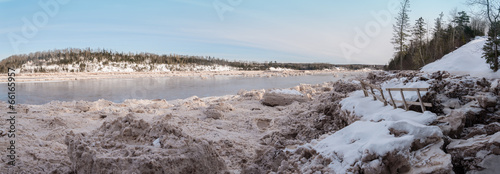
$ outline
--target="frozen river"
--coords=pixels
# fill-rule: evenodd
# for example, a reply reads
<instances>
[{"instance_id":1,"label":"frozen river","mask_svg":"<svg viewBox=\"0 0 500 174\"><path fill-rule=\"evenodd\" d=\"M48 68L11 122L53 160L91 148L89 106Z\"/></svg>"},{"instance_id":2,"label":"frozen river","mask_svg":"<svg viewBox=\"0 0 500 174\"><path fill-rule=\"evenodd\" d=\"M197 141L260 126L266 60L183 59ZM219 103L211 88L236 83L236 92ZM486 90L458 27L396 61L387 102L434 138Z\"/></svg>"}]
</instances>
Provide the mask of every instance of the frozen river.
<instances>
[{"instance_id":1,"label":"frozen river","mask_svg":"<svg viewBox=\"0 0 500 174\"><path fill-rule=\"evenodd\" d=\"M97 79L55 82L38 82L16 83L16 102L19 104L44 104L53 100L66 101L80 100L93 101L103 99L115 102L122 102L126 99L161 99L170 100L187 98L192 96L205 97L211 96L234 95L241 89L249 90L256 89L283 88L287 88L299 85L300 83L311 84L316 84L331 81L335 81L342 77L342 73L336 77L331 74L315 75L280 77L252 77L230 76L217 76L204 79L197 77L173 77L151 78L110 79ZM0 88L1 93L7 94L7 88ZM1 101L7 101L7 95L0 97Z\"/></svg>"}]
</instances>

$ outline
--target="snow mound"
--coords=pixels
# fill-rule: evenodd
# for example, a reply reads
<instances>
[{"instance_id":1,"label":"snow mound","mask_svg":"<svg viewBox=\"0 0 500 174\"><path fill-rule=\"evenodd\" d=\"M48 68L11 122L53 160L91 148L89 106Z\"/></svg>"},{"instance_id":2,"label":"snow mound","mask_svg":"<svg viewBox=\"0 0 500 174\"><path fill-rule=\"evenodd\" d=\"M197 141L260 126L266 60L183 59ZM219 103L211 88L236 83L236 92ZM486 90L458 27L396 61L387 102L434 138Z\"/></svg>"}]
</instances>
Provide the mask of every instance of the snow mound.
<instances>
[{"instance_id":1,"label":"snow mound","mask_svg":"<svg viewBox=\"0 0 500 174\"><path fill-rule=\"evenodd\" d=\"M468 43L454 51L446 55L441 59L427 65L420 69L425 72L447 71L454 74L462 75L469 74L472 76L477 77L496 78L500 78L500 72L494 73L489 67L484 58L482 58L483 51L482 49L484 44L486 43L487 37L477 37L476 39Z\"/></svg>"},{"instance_id":2,"label":"snow mound","mask_svg":"<svg viewBox=\"0 0 500 174\"><path fill-rule=\"evenodd\" d=\"M342 110L348 111L355 115L362 121L372 121L376 122L383 121L398 121L402 120L409 121L421 124L428 124L434 121L437 117L434 113L427 111L423 113L405 111L404 109L394 109L391 105L384 106L384 104L378 100L374 101L372 97L365 97L362 91L357 91L352 93L350 97L346 98L339 103L342 105Z\"/></svg>"},{"instance_id":3,"label":"snow mound","mask_svg":"<svg viewBox=\"0 0 500 174\"><path fill-rule=\"evenodd\" d=\"M425 146L434 142L426 142L431 137L436 137L432 139L437 141L442 134L438 127L433 127L402 121L371 122L363 121L359 121L352 124L321 141L314 147L316 151L325 157L332 159L329 167L337 173L341 173L352 172L352 168L356 166L361 167L363 161L372 161L369 163L382 163L377 158L393 155L400 159L408 158L410 155L410 149L417 144L422 144Z\"/></svg>"},{"instance_id":4,"label":"snow mound","mask_svg":"<svg viewBox=\"0 0 500 174\"><path fill-rule=\"evenodd\" d=\"M72 163L72 170L78 173L157 173L161 171L169 171L166 173L224 173L226 166L211 144L204 140L194 138L184 133L181 128L170 124L167 117L162 118L161 120L151 124L141 119L140 121L130 114L109 122L104 122L99 129L95 130L91 134L70 132L66 137L65 142L68 147L68 155Z\"/></svg>"},{"instance_id":5,"label":"snow mound","mask_svg":"<svg viewBox=\"0 0 500 174\"><path fill-rule=\"evenodd\" d=\"M300 92L296 90L288 89L273 89L275 90L271 90L270 93L286 94L287 95L297 95L302 96L304 95Z\"/></svg>"},{"instance_id":6,"label":"snow mound","mask_svg":"<svg viewBox=\"0 0 500 174\"><path fill-rule=\"evenodd\" d=\"M308 149L312 149L320 155L314 159L321 161L318 163L326 163L331 172L338 173L403 173L407 172L416 173L440 173L440 171L450 171L452 167L451 160L451 156L445 153L440 149L444 142L441 137L443 136L441 129L437 126L428 126L437 119L437 115L428 111L422 113L411 111L406 111L400 108L395 109L391 106L384 106L382 102L375 100L371 97L365 97L363 92L358 90L352 93L340 102L342 110L357 118L357 121L330 135L323 139L313 141L309 144L304 145L299 147ZM406 87L429 87L428 82L409 80L403 79L394 79L382 84L383 88ZM405 98L412 99L416 96L406 94ZM423 160L414 160L418 158Z\"/></svg>"},{"instance_id":7,"label":"snow mound","mask_svg":"<svg viewBox=\"0 0 500 174\"><path fill-rule=\"evenodd\" d=\"M382 102L378 101L374 101L372 97L365 97L362 91L357 91L350 94L350 97L346 98L340 102L342 109L350 112L357 116L361 121L396 121L403 120L416 122L420 124L428 124L436 119L436 115L430 112L419 113L417 112L407 112L402 109L394 109L391 105L384 106ZM386 100L390 102L389 94L386 88L428 88L430 84L424 81L420 81L416 78L409 79L405 77L403 78L395 78L387 81L381 84ZM406 101L418 101L418 94L414 91L407 91L403 92ZM399 90L391 93L394 100L402 100ZM426 92L422 91L420 96L425 96ZM375 90L376 95L380 95L378 90Z\"/></svg>"},{"instance_id":8,"label":"snow mound","mask_svg":"<svg viewBox=\"0 0 500 174\"><path fill-rule=\"evenodd\" d=\"M305 96L300 92L296 90L286 89L274 89L264 93L263 98L261 101L263 105L275 107L276 106L284 106L292 104L294 102L301 102L308 101L308 97Z\"/></svg>"}]
</instances>

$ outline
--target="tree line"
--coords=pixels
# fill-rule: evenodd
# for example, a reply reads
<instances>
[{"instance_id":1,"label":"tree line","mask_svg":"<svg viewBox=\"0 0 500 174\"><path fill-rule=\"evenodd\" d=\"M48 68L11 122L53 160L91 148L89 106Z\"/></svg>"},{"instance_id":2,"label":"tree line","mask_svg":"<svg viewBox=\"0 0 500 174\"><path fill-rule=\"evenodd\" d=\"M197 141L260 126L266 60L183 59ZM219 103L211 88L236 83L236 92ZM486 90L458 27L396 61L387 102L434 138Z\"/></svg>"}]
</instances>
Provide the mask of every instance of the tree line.
<instances>
[{"instance_id":1,"label":"tree line","mask_svg":"<svg viewBox=\"0 0 500 174\"><path fill-rule=\"evenodd\" d=\"M402 0L400 6L400 10L396 18L396 22L393 26L394 34L392 42L396 51L394 56L387 65L387 69L392 70L417 70L427 64L437 60L473 39L477 36L484 36L488 26L486 21L479 15L472 17L466 12L454 10L450 12L449 20L447 23L444 19L444 14L440 13L438 17L434 20L432 29L428 29L427 23L422 17L418 18L412 26L409 19L410 5L410 0Z\"/></svg>"},{"instance_id":2,"label":"tree line","mask_svg":"<svg viewBox=\"0 0 500 174\"><path fill-rule=\"evenodd\" d=\"M267 70L271 67L278 67L299 70L315 70L330 69L336 66L328 63L279 63L275 61L267 61L263 63L252 61L231 61L224 59L217 58L209 56L194 56L173 54L161 55L143 52L139 53L121 53L106 49L94 49L88 48L84 49L74 48L68 48L64 49L58 49L46 51L42 51L25 54L14 55L5 59L0 62L0 71L4 73L8 71L8 68L21 68L23 64L30 62L35 66L39 67L36 72L46 72L46 70L42 67L50 65L66 65L70 64L79 65L84 71L86 62L102 62L104 66L112 62L122 62L153 65L158 64L166 64L173 65L177 64L182 65L192 64L209 66L214 65L218 65L235 67L244 70ZM355 68L360 68L357 66L349 66Z\"/></svg>"}]
</instances>

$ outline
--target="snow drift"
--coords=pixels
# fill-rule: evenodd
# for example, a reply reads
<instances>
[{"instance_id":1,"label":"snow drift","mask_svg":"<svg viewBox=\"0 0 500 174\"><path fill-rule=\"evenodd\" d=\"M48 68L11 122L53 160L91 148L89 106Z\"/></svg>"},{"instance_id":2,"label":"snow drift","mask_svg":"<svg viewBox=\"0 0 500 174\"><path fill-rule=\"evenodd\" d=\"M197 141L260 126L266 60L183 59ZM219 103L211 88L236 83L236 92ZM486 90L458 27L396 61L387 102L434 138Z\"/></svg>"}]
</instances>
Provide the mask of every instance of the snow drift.
<instances>
[{"instance_id":1,"label":"snow drift","mask_svg":"<svg viewBox=\"0 0 500 174\"><path fill-rule=\"evenodd\" d=\"M476 39L466 44L454 51L446 55L441 59L427 65L420 69L425 72L447 71L454 74L461 75L469 74L476 77L496 78L500 78L500 72L494 73L489 67L484 58L482 58L483 51L482 49L485 43L486 43L487 37L477 37Z\"/></svg>"}]
</instances>

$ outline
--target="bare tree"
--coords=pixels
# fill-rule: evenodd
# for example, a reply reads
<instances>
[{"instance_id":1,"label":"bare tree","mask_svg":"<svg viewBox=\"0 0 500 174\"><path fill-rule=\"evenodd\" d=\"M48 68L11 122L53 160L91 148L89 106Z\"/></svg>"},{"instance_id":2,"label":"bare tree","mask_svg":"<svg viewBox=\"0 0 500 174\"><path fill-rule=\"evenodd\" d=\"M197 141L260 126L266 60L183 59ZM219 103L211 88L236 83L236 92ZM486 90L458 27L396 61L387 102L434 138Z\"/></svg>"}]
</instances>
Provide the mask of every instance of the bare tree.
<instances>
[{"instance_id":1,"label":"bare tree","mask_svg":"<svg viewBox=\"0 0 500 174\"><path fill-rule=\"evenodd\" d=\"M403 70L403 61L405 50L407 38L409 36L408 31L410 27L408 12L410 11L410 4L409 0L402 0L400 7L400 12L399 12L397 17L396 18L396 22L393 26L394 32L393 42L391 42L395 45L395 49L397 50L396 56L399 56L400 65L400 69Z\"/></svg>"},{"instance_id":2,"label":"bare tree","mask_svg":"<svg viewBox=\"0 0 500 174\"><path fill-rule=\"evenodd\" d=\"M451 37L452 41L450 43L452 47L452 48L456 48L455 45L456 30L455 27L457 27L453 24L457 24L451 21L454 21L457 16L458 11L456 7L452 9L449 13L449 21L450 21L449 25L453 26L451 28Z\"/></svg>"},{"instance_id":3,"label":"bare tree","mask_svg":"<svg viewBox=\"0 0 500 174\"><path fill-rule=\"evenodd\" d=\"M488 25L486 20L480 16L476 15L472 17L470 23L472 30L482 31L482 33L477 34L479 35L484 35L485 32Z\"/></svg>"},{"instance_id":4,"label":"bare tree","mask_svg":"<svg viewBox=\"0 0 500 174\"><path fill-rule=\"evenodd\" d=\"M437 55L441 55L443 52L443 47L441 43L443 39L444 28L443 27L444 24L443 19L444 15L442 11L439 15L439 17L435 19L434 35L435 45L435 52L437 52ZM436 59L439 56L435 56Z\"/></svg>"}]
</instances>

